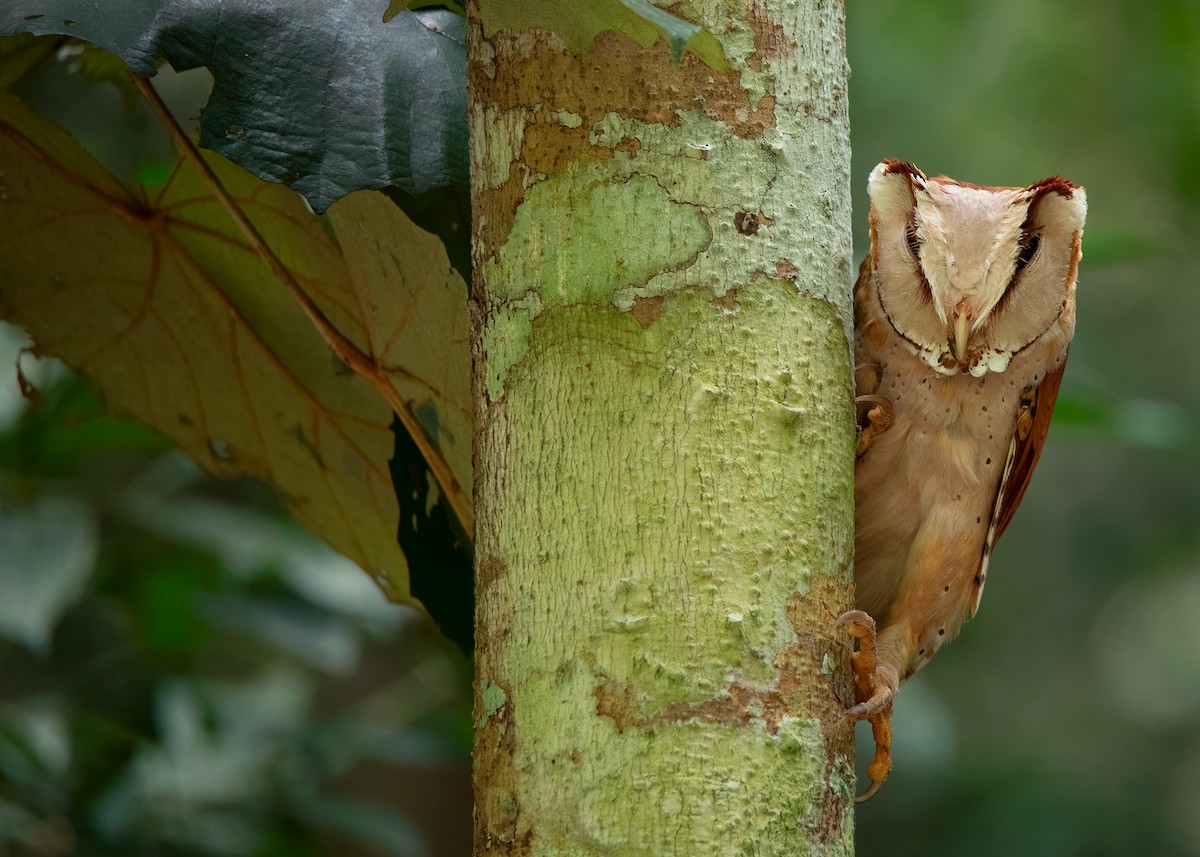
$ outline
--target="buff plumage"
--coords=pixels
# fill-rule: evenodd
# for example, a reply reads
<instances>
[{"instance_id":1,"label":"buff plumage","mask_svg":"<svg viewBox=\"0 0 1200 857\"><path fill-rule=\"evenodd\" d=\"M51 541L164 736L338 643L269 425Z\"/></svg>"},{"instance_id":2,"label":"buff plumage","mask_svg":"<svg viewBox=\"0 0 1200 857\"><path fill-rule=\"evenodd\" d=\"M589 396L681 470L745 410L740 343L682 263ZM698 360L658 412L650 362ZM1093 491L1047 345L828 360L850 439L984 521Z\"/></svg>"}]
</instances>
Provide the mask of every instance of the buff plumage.
<instances>
[{"instance_id":1,"label":"buff plumage","mask_svg":"<svg viewBox=\"0 0 1200 857\"><path fill-rule=\"evenodd\" d=\"M929 178L910 164L887 160L873 170L869 179L871 246L855 288L857 382L863 428L856 471L856 608L838 620L859 642L854 658L857 700L848 717L872 721L877 755L867 770L873 783L861 800L875 793L891 769L891 709L899 685L930 659L977 610L986 578L989 553L1020 501L1043 444L1074 329L1076 279L1086 207L1085 191L1060 176L1020 188L978 186L943 178Z\"/></svg>"}]
</instances>

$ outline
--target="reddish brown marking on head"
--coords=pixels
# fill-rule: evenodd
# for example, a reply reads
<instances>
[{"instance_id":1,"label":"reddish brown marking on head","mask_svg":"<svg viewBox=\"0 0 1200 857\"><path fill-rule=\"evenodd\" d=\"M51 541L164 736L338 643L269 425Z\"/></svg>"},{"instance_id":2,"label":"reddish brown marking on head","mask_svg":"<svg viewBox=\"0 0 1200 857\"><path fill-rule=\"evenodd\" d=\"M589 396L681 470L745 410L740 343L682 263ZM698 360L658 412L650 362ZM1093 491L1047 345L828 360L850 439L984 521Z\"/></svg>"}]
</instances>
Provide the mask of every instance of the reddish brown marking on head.
<instances>
[{"instance_id":1,"label":"reddish brown marking on head","mask_svg":"<svg viewBox=\"0 0 1200 857\"><path fill-rule=\"evenodd\" d=\"M887 158L883 160L884 168L884 175L889 175L895 173L899 173L907 175L910 179L916 179L922 182L926 180L925 174L920 170L910 163L891 158Z\"/></svg>"},{"instance_id":2,"label":"reddish brown marking on head","mask_svg":"<svg viewBox=\"0 0 1200 857\"><path fill-rule=\"evenodd\" d=\"M1031 203L1047 193L1056 193L1068 199L1074 197L1074 191L1079 189L1078 185L1061 176L1053 176L1029 185L1026 190L1031 197Z\"/></svg>"}]
</instances>

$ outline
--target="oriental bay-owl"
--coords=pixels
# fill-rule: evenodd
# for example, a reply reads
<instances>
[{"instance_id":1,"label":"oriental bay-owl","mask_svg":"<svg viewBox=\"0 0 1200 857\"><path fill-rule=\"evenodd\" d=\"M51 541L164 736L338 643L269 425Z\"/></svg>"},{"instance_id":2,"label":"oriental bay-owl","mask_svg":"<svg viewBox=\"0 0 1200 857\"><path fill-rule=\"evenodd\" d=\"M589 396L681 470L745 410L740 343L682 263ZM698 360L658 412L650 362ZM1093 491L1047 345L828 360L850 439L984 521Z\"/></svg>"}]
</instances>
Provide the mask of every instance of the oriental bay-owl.
<instances>
[{"instance_id":1,"label":"oriental bay-owl","mask_svg":"<svg viewBox=\"0 0 1200 857\"><path fill-rule=\"evenodd\" d=\"M1045 439L1074 328L1076 275L1086 210L1085 191L1059 176L1021 188L979 186L924 174L910 164L889 160L876 167L869 177L871 246L855 287L856 377L862 432L856 469L855 608L838 620L859 642L853 658L857 700L847 717L871 722L877 751L868 771L872 784L860 801L877 792L891 767L891 712L898 686L931 658L978 609L993 545L1008 524L1026 488Z\"/></svg>"}]
</instances>

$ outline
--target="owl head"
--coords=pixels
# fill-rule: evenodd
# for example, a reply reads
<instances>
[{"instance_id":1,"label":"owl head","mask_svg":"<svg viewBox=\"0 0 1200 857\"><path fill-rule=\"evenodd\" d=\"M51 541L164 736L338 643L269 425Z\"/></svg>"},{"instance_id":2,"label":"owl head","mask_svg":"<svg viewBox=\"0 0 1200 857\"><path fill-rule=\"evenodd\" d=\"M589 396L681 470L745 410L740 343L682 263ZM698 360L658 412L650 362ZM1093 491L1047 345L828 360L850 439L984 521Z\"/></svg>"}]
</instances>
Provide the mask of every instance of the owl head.
<instances>
[{"instance_id":1,"label":"owl head","mask_svg":"<svg viewBox=\"0 0 1200 857\"><path fill-rule=\"evenodd\" d=\"M1022 188L978 186L941 177L929 178L911 164L888 159L874 168L869 179L872 265L882 307L893 328L916 354L942 374L1003 372L1012 357L1038 340L1054 324L1073 299L1087 202L1083 189L1058 176Z\"/></svg>"}]
</instances>

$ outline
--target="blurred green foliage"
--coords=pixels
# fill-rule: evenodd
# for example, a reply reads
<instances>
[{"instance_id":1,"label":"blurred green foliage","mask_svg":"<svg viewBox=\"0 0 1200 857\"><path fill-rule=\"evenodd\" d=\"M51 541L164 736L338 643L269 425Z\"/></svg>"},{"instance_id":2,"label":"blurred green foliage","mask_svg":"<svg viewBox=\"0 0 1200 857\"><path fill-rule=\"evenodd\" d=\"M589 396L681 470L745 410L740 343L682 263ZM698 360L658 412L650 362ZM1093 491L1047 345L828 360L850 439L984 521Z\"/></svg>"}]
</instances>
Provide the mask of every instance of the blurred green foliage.
<instances>
[{"instance_id":1,"label":"blurred green foliage","mask_svg":"<svg viewBox=\"0 0 1200 857\"><path fill-rule=\"evenodd\" d=\"M1200 224L1200 5L1191 0L1015 0L1002 4L855 0L847 5L857 251L866 252L866 175L883 156L908 159L927 171L981 183L1019 184L1060 173L1088 188L1090 211L1080 274L1078 328L1048 447L1015 523L998 548L980 616L900 693L896 714L896 767L884 791L857 812L859 854L1200 855L1200 602L1200 363L1192 349L1200 331L1200 260L1191 252ZM22 404L10 373L0 375L0 537L39 572L0 579L0 854L168 854L467 853L469 829L465 666L340 563L286 523L261 485L213 486L137 426L104 417L84 384L63 376L37 379L46 399L39 409ZM123 111L120 93L38 77L24 91L124 177L152 184L168 152L147 116ZM445 211L429 199L416 202L439 233L461 240L452 256L465 269L463 201ZM160 78L167 99L190 104L181 78ZM435 840L429 824L459 838Z\"/></svg>"},{"instance_id":2,"label":"blurred green foliage","mask_svg":"<svg viewBox=\"0 0 1200 857\"><path fill-rule=\"evenodd\" d=\"M108 416L88 385L53 363L24 358L39 403L24 403L9 371L0 388L0 854L27 857L62 855L453 855L469 848L469 672L465 660L414 611L389 604L365 574L291 523L277 498L263 484L216 484L149 430ZM21 337L15 329L0 324L0 364L16 365Z\"/></svg>"}]
</instances>

